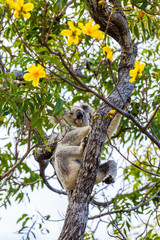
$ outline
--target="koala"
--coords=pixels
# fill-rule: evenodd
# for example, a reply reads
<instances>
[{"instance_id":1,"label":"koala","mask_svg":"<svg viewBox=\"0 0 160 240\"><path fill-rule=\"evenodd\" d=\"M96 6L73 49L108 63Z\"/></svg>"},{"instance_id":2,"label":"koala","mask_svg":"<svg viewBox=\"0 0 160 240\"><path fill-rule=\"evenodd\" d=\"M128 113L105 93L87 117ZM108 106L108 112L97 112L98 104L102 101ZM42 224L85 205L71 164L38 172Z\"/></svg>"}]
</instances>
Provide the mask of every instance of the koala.
<instances>
[{"instance_id":1,"label":"koala","mask_svg":"<svg viewBox=\"0 0 160 240\"><path fill-rule=\"evenodd\" d=\"M90 129L89 121L93 113L93 109L89 105L85 104L81 104L80 106L72 106L71 109L65 112L60 122L62 129L62 134L58 137L58 141L54 155L54 159L53 163L57 176L63 187L67 190L73 190L77 179L78 173L81 165L85 144L85 138L88 134ZM96 184L102 181L107 184L114 183L117 172L117 164L113 161L110 160L103 164L99 166L96 178L95 184ZM115 127L113 127L111 123L111 129L108 129L108 134L110 137ZM120 121L116 118L116 122Z\"/></svg>"}]
</instances>

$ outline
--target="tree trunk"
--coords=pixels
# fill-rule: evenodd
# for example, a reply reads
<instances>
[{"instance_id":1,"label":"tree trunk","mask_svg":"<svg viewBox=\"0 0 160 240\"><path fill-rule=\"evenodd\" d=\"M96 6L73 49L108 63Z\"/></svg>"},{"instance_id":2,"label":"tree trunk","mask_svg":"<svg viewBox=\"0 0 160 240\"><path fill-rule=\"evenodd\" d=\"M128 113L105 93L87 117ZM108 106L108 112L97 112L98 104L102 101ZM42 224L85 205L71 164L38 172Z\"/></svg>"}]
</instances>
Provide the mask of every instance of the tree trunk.
<instances>
[{"instance_id":1,"label":"tree trunk","mask_svg":"<svg viewBox=\"0 0 160 240\"><path fill-rule=\"evenodd\" d=\"M95 115L101 116L92 120L91 126L91 130L88 137L88 142L84 152L83 161L79 174L75 188L73 191L68 193L68 198L69 202L66 214L64 225L62 231L60 235L59 240L79 240L83 239L84 234L88 218L88 211L91 193L93 188L96 177L97 170L106 137L106 132L111 121L110 119L106 118L104 122L102 119L112 109L103 102L96 112ZM117 87L119 91L115 88L111 94L106 98L113 104L122 109L124 105L123 101L126 103L133 89L134 85L129 82L130 77L129 74L129 70L134 68L133 67L136 55L136 46L134 49L133 47L127 21L124 14L122 10L115 10L112 14L107 4L103 5L98 5L98 1L94 0L85 0L89 11L94 21L100 25L102 30L105 32L108 26L107 33L119 43L121 47L121 60L119 65L118 74L118 78ZM112 2L115 9L120 6L118 0L113 0ZM108 23L109 18L110 22Z\"/></svg>"}]
</instances>

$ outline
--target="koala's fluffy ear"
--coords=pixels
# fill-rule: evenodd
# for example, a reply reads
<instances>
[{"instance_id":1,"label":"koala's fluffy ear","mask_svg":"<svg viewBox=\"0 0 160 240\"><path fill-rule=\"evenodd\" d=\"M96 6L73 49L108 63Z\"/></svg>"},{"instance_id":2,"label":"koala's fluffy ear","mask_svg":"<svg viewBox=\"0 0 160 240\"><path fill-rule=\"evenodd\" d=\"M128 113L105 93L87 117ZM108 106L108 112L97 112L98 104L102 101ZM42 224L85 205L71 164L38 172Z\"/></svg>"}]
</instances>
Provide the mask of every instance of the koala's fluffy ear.
<instances>
[{"instance_id":1,"label":"koala's fluffy ear","mask_svg":"<svg viewBox=\"0 0 160 240\"><path fill-rule=\"evenodd\" d=\"M80 106L87 114L88 112L88 119L90 120L91 119L93 115L94 109L87 104L83 103L84 104L80 104Z\"/></svg>"},{"instance_id":2,"label":"koala's fluffy ear","mask_svg":"<svg viewBox=\"0 0 160 240\"><path fill-rule=\"evenodd\" d=\"M80 104L80 107L86 112L91 114L92 115L94 111L94 109L87 104L83 103L84 104Z\"/></svg>"}]
</instances>

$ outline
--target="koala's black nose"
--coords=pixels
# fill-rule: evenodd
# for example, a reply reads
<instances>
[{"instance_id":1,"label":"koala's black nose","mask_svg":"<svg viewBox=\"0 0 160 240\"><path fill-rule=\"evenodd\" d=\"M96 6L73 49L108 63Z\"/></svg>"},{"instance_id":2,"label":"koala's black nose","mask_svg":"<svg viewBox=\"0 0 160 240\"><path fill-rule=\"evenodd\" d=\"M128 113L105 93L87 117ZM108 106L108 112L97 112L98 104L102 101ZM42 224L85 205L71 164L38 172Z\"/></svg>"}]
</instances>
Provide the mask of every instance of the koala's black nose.
<instances>
[{"instance_id":1,"label":"koala's black nose","mask_svg":"<svg viewBox=\"0 0 160 240\"><path fill-rule=\"evenodd\" d=\"M82 119L83 117L83 112L79 110L77 110L76 113L77 119Z\"/></svg>"}]
</instances>

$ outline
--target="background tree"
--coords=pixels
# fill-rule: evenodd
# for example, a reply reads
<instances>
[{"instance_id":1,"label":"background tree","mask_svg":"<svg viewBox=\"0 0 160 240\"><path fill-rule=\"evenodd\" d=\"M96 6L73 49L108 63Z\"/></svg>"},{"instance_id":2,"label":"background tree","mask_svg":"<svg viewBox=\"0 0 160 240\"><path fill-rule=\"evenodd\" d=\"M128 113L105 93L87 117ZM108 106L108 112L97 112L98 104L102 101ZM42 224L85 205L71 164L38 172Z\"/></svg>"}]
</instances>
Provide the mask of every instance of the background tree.
<instances>
[{"instance_id":1,"label":"background tree","mask_svg":"<svg viewBox=\"0 0 160 240\"><path fill-rule=\"evenodd\" d=\"M109 235L119 239L132 239L129 232L133 225L133 218L137 218L141 229L133 239L159 239L160 235L156 229L160 224L159 200L160 194L159 186L160 182L159 150L160 144L160 114L158 110L160 105L159 70L159 13L160 7L157 1L121 1L113 0L109 2L101 1L46 1L39 0L29 2L6 0L1 2L0 18L1 47L0 67L1 65L0 85L1 100L0 105L0 120L1 128L8 131L8 143L4 145L2 140L0 160L1 198L1 207L7 207L13 198L17 201L24 201L26 187L30 185L32 190L43 185L40 177L36 170L29 167L28 158L34 150L35 159L39 162L41 176L48 187L58 194L67 194L61 189L55 189L45 177L44 172L49 163L46 159L51 158L55 145L50 149L47 144L52 127L47 116L55 116L58 120L63 113L63 109L79 102L89 103L96 111L91 123L91 130L85 150L83 162L74 192L68 192L68 206L63 228L59 239L94 239L94 231L85 232L89 211L89 203L94 209L96 213L88 218L93 221L98 220L98 224L106 220L106 215L110 215L105 226L109 231ZM98 162L111 158L115 159L119 166L117 182L111 187L115 188L114 195L109 194L110 187L101 184L93 188ZM106 141L107 129L112 119L107 116L113 108L124 116L114 137ZM31 232L35 237L34 228L35 222L31 227L27 225L29 218L25 213L18 221L23 223L19 234L26 230L26 239L31 239ZM16 133L13 144L9 139L13 128ZM131 103L128 109L126 103L131 95ZM53 181L57 181L56 176ZM43 225L39 225L40 230ZM138 61L135 63L136 56ZM125 106L126 111L122 110Z\"/></svg>"}]
</instances>

